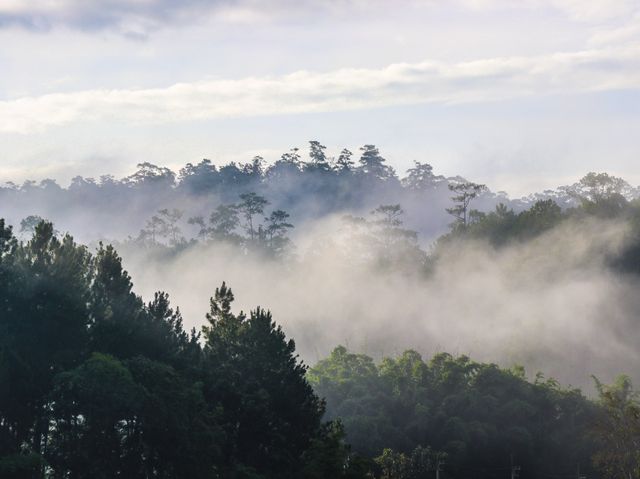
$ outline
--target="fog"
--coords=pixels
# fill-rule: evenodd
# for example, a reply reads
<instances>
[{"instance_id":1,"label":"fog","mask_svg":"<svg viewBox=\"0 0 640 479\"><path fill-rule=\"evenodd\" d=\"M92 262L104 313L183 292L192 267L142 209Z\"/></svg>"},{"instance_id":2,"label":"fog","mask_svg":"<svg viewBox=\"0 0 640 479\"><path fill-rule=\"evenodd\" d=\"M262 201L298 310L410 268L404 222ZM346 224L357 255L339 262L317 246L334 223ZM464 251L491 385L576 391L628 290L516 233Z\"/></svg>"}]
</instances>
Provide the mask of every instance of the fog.
<instances>
[{"instance_id":1,"label":"fog","mask_svg":"<svg viewBox=\"0 0 640 479\"><path fill-rule=\"evenodd\" d=\"M201 328L214 289L226 280L236 294L236 307L247 311L258 306L270 309L289 337L296 339L298 351L307 364L313 364L340 344L378 359L413 347L426 357L444 351L506 366L523 364L531 378L539 371L564 383L592 390L592 374L608 382L615 374L638 371L636 312L640 310L636 277L615 272L609 265L629 237L628 223L581 218L568 220L532 240L495 248L484 242L467 240L433 247L453 219L444 210L451 205L450 185L465 179L436 175L429 164L419 164L400 179L375 149L373 155L341 170L334 159L303 163L296 149L265 169L258 158L251 163L226 165L218 169L206 160L196 165L189 164L178 173L146 162L131 176L118 180L106 175L98 181L77 177L67 189L50 180L0 187L0 217L6 218L24 240L30 232L19 232L20 219L34 214L52 220L60 232L69 231L78 241L95 246L98 240L114 241L132 275L136 292L149 300L155 291L166 290L184 315L186 326ZM282 208L291 214L294 255L285 261L276 261L218 241L194 242L197 231L186 219L200 214L205 220L218 205L236 203L240 193L255 192L269 201L264 213ZM343 220L345 215L367 216L380 204L402 204L404 227L417 232L417 243L426 251L437 252L422 266L419 259L397 248L391 267L382 267L371 244L363 244ZM576 204L571 193L585 186L578 183L513 201L506 193L485 191L473 201L472 207L487 212L502 202L517 212L532 206L537 200L551 198L564 209ZM176 208L184 212L179 226L184 237L175 248L135 240L149 218L162 208ZM628 200L638 196L638 190L620 180L620 190Z\"/></svg>"},{"instance_id":2,"label":"fog","mask_svg":"<svg viewBox=\"0 0 640 479\"><path fill-rule=\"evenodd\" d=\"M315 169L313 163L302 163L300 153L285 153L282 160L268 166L262 163L228 164L218 168L206 160L195 165L189 164L178 172L148 163L138 164L138 171L119 180L107 174L98 179L75 177L69 185L60 185L51 179L28 181L21 185L10 183L0 187L0 215L19 232L20 221L30 215L37 215L54 222L59 231L72 233L78 241L89 242L99 239L118 240L137 235L150 217L163 208L182 209L185 219L198 215L206 217L220 204L236 203L240 194L254 191L269 200L269 210L282 209L288 212L297 229L305 228L309 224L343 213L366 215L381 204L401 204L404 210L405 225L420 233L422 240L428 243L447 230L451 219L444 209L451 205L449 184L466 180L459 176L446 178L433 172L430 165L423 163L399 177L375 151L383 177L368 171L364 165L352 166L342 171ZM501 202L518 211L531 205L538 199L550 197L563 207L570 205L571 200L562 189L519 199L510 199L506 193L486 191L474 201L474 207L487 212ZM181 226L189 237L185 220Z\"/></svg>"},{"instance_id":3,"label":"fog","mask_svg":"<svg viewBox=\"0 0 640 479\"><path fill-rule=\"evenodd\" d=\"M351 260L358 245L346 234L337 215L299 230L295 241L298 246L297 259L286 264L239 254L234 248L214 245L192 247L170 258L129 247L122 250L126 266L132 275L136 291L147 299L157 290L169 291L174 305L180 306L187 326L199 328L203 324L209 298L223 280L234 289L237 310L249 311L259 305L272 311L275 319L296 342L299 353L307 364L313 364L340 343L378 359L413 347L427 358L438 351L470 355L474 360L496 362L504 366L524 365L530 378L539 370L565 384L593 390L592 373L605 381L622 372L634 375L640 363L636 347L639 337L636 314L640 307L637 279L614 272L606 263L622 249L629 234L623 223L599 220L568 221L531 241L497 249L481 242L454 243L439 249L439 257L431 274L410 273L405 270L383 270L371 264Z\"/></svg>"}]
</instances>

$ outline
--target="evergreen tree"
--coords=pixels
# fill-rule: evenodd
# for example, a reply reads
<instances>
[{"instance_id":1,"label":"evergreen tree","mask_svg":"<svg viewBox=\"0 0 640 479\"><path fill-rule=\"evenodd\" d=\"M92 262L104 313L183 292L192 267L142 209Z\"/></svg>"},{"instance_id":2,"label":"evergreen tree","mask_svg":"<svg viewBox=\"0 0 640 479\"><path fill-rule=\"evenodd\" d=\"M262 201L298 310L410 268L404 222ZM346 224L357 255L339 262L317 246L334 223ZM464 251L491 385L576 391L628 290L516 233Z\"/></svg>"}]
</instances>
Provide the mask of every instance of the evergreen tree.
<instances>
[{"instance_id":1,"label":"evergreen tree","mask_svg":"<svg viewBox=\"0 0 640 479\"><path fill-rule=\"evenodd\" d=\"M302 455L310 446L320 427L323 405L305 379L306 367L296 359L294 342L286 339L280 327L276 326L269 313L259 308L246 317L243 313L233 314L230 307L234 299L232 291L223 283L211 300L211 310L207 317L209 324L203 330L205 342L205 360L212 372L205 381L208 398L219 398L223 409L223 426L226 436L223 453L226 460L224 465L225 477L241 477L249 471L260 471L265 477L298 478L303 466Z\"/></svg>"}]
</instances>

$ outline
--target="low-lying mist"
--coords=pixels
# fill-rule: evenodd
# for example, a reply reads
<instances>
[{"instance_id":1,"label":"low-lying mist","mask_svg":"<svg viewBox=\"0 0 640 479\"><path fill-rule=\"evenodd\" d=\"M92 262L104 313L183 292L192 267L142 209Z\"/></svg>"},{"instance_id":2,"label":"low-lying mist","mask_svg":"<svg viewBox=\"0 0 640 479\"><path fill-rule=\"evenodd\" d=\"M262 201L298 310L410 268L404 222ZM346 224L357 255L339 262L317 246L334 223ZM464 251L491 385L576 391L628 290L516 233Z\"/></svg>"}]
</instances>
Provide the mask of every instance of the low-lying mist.
<instances>
[{"instance_id":1,"label":"low-lying mist","mask_svg":"<svg viewBox=\"0 0 640 479\"><path fill-rule=\"evenodd\" d=\"M298 351L307 364L313 364L339 343L377 358L413 348L427 357L440 351L469 355L475 360L496 362L504 366L523 364L532 378L538 370L564 383L592 390L591 374L607 381L620 372L633 375L640 365L636 311L640 310L637 280L608 268L608 260L621 250L628 232L621 222L597 220L567 221L533 240L497 249L483 242L464 241L437 248L438 254L430 273L382 268L371 263L352 260L359 245L344 234L337 216L304 228L293 240L298 247L296 259L284 263L242 254L234 247L217 244L199 244L173 255L159 255L130 245L120 249L137 291L148 300L157 289L167 291L183 313L186 326L200 328L209 306L208 299L224 280L235 292L237 311L262 306L271 310L277 323L296 341Z\"/></svg>"}]
</instances>

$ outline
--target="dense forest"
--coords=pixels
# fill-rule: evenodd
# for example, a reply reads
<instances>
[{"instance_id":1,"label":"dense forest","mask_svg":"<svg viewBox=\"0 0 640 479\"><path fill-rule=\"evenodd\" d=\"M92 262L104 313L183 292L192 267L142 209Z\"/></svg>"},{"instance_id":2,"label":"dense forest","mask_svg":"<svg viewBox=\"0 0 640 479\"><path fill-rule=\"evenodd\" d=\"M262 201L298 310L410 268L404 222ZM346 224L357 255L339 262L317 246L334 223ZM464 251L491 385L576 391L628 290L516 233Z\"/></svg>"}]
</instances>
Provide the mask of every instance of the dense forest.
<instances>
[{"instance_id":1,"label":"dense forest","mask_svg":"<svg viewBox=\"0 0 640 479\"><path fill-rule=\"evenodd\" d=\"M363 147L357 167L348 151L329 159L322 144L311 142L310 160L303 162L296 149L265 170L259 157L247 165L214 166L208 161L186 167L178 174L146 163L129 179L75 180L68 189L51 182L3 188L0 227L0 478L357 478L640 477L640 401L632 385L638 365L637 290L640 268L640 201L625 180L603 173L589 173L571 186L516 202L465 179L437 177L428 164L418 164L400 181L373 145ZM84 207L86 247L65 232L71 223L54 211ZM103 235L115 237L111 244L96 241ZM206 311L192 305L205 297ZM100 222L101 234L86 236Z\"/></svg>"},{"instance_id":2,"label":"dense forest","mask_svg":"<svg viewBox=\"0 0 640 479\"><path fill-rule=\"evenodd\" d=\"M351 353L342 345L309 370L297 357L293 340L288 340L269 312L259 307L247 314L233 311L234 293L224 284L215 290L202 330L184 331L180 310L171 308L167 294L159 291L147 305L133 292L131 280L113 246L100 246L93 255L70 236L56 237L51 223L40 222L29 242L18 242L9 227L0 219L0 355L0 474L2 478L189 477L427 478L436 473L446 477L550 477L637 477L640 470L638 443L640 439L640 405L628 377L621 376L612 387L598 383L599 399L590 401L578 389L566 389L540 373L530 382L521 366L505 369L440 352L427 362L414 350L375 363L370 356Z\"/></svg>"}]
</instances>

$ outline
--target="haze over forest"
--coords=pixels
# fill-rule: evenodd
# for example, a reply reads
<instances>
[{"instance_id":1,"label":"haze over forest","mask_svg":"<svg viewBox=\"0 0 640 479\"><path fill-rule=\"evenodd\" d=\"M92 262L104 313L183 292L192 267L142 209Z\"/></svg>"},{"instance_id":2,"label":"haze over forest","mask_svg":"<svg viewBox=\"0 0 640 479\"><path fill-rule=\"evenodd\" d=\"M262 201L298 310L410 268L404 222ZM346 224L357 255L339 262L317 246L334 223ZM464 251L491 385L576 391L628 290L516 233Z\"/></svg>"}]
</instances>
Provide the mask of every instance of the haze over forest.
<instances>
[{"instance_id":1,"label":"haze over forest","mask_svg":"<svg viewBox=\"0 0 640 479\"><path fill-rule=\"evenodd\" d=\"M459 176L448 178L435 174L431 165L418 163L400 180L374 145L363 146L356 164L348 150L330 160L322 144L314 140L304 161L296 148L265 169L259 157L246 164L215 167L207 160L185 166L179 173L146 162L129 178L76 179L65 189L52 180L6 186L0 193L9 218L16 218L16 233L0 219L0 266L3 339L0 372L8 385L0 399L5 416L0 429L10 447L0 459L0 473L17 478L55 477L62 471L75 471L83 478L138 469L155 477L268 477L336 477L425 478L451 460L445 471L454 477L475 470L490 478L525 468L524 478L550 474L549 457L567 477L575 467L607 478L635 468L636 397L631 386L639 366L637 322L640 257L640 206L636 190L621 178L591 171L574 184L515 201ZM85 218L83 233L88 249L54 226ZM182 418L157 435L158 406ZM120 233L108 240L93 231L99 226ZM178 437L181 450L177 456L164 448ZM190 442L205 431L220 438ZM604 446L608 434L623 442ZM616 463L621 446L627 462ZM600 401L587 399L576 386ZM55 224L41 215L57 215Z\"/></svg>"},{"instance_id":2,"label":"haze over forest","mask_svg":"<svg viewBox=\"0 0 640 479\"><path fill-rule=\"evenodd\" d=\"M52 221L57 229L96 246L98 240L116 244L140 294L149 301L156 290L166 290L180 307L187 327L200 327L208 307L207 296L222 280L234 285L244 310L266 303L297 342L300 355L311 365L340 343L378 358L410 348L429 354L446 350L505 365L523 364L531 375L542 370L565 383L593 390L592 375L611 379L623 371L634 377L640 358L635 350L636 278L613 268L610 260L634 245L634 231L625 210L633 206L639 190L621 179L604 174L577 179L575 183L512 201L505 192L495 193L485 188L474 193L469 205L469 225L482 225L498 211L504 221L550 202L559 210L541 230L512 242L504 231L489 231L451 243L445 235L460 225L448 209L456 206L451 187L471 183L461 176L445 178L426 163L417 163L400 179L376 147L368 144L355 154L343 148L338 156L328 157L325 146L312 139L307 149L287 151L277 163L267 166L259 156L244 164L231 163L218 168L207 159L175 171L148 163L139 164L136 173L121 179L105 176L98 180L76 177L65 189L52 180L4 186L0 192L7 220L27 239L39 217ZM573 220L583 201L613 201L609 197L625 202L616 209ZM246 216L246 193L260 198L250 222ZM269 216L279 211L285 215L275 221Z\"/></svg>"},{"instance_id":3,"label":"haze over forest","mask_svg":"<svg viewBox=\"0 0 640 479\"><path fill-rule=\"evenodd\" d=\"M640 479L640 135L640 2L627 0L0 0L0 479L586 479Z\"/></svg>"}]
</instances>

